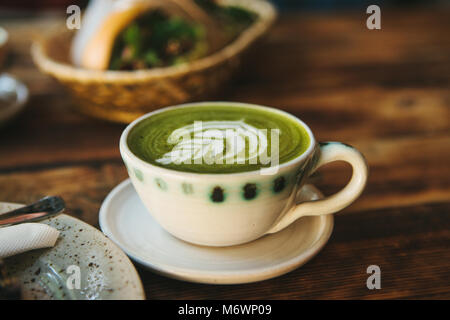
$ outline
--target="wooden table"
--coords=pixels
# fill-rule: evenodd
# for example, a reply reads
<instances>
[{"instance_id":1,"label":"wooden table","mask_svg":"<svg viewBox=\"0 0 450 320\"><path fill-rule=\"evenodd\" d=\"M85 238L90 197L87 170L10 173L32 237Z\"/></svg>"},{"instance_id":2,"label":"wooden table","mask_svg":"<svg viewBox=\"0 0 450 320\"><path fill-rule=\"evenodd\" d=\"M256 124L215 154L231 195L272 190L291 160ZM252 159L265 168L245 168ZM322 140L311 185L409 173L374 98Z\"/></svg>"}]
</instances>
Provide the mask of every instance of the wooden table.
<instances>
[{"instance_id":1,"label":"wooden table","mask_svg":"<svg viewBox=\"0 0 450 320\"><path fill-rule=\"evenodd\" d=\"M188 299L314 299L450 298L450 40L450 10L382 11L382 31L371 31L365 28L366 14L362 11L336 14L283 14L266 40L255 50L236 81L217 98L275 106L294 114L310 125L319 141L336 140L352 144L365 153L370 167L370 176L366 190L359 200L336 216L334 231L328 244L315 258L304 266L286 275L263 282L243 285L217 286L186 283L162 277L137 266L149 299ZM0 201L28 203L48 194L59 194L67 201L68 213L98 227L98 210L107 193L127 176L118 151L118 139L124 125L107 123L81 116L70 109L71 101L60 85L37 71L29 55L30 38L45 31L58 19L41 17L27 20L7 20L2 22L11 33L11 52L8 71L24 81L31 89L31 99L25 112L11 124L0 131ZM327 195L339 190L351 173L348 167L336 163L323 169L314 182ZM381 269L381 290L368 290L366 285L368 265L378 265Z\"/></svg>"}]
</instances>

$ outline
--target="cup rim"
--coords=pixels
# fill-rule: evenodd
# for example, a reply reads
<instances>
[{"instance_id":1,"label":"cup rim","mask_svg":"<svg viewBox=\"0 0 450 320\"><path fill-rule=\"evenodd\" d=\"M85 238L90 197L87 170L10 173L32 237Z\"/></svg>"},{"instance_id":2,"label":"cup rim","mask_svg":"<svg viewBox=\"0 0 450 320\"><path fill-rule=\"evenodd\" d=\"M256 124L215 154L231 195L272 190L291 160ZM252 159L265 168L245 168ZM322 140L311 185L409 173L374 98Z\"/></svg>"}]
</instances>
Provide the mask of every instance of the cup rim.
<instances>
[{"instance_id":1,"label":"cup rim","mask_svg":"<svg viewBox=\"0 0 450 320\"><path fill-rule=\"evenodd\" d=\"M315 148L316 143L315 138L309 126L300 119L293 115L285 111L271 107L249 103L222 101L205 101L203 102L194 102L175 105L170 106L159 109L146 114L136 119L127 126L122 133L120 138L119 147L122 158L124 158L124 154L133 161L144 167L160 173L189 177L197 177L208 178L230 176L245 176L259 174L261 169L240 172L228 173L201 173L175 170L157 166L143 160L134 154L129 148L127 142L128 135L135 125L147 118L152 116L169 110L196 106L197 107L217 106L230 105L228 106L243 107L257 109L264 109L272 112L281 114L290 118L303 126L310 139L310 143L305 152L291 160L278 165L278 172L283 168L288 167L294 164L302 161L308 158Z\"/></svg>"}]
</instances>

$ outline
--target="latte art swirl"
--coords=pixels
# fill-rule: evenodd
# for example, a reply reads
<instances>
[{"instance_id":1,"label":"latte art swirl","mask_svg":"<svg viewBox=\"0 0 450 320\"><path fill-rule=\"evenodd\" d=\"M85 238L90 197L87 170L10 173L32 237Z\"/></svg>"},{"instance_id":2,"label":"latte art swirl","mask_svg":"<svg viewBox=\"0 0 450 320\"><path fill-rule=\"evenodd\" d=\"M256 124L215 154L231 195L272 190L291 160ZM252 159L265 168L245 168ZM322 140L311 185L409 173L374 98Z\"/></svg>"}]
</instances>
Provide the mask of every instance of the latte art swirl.
<instances>
[{"instance_id":1,"label":"latte art swirl","mask_svg":"<svg viewBox=\"0 0 450 320\"><path fill-rule=\"evenodd\" d=\"M192 124L184 126L173 131L167 139L167 143L174 146L171 151L166 153L160 158L155 161L163 165L172 164L190 163L199 164L232 164L236 163L241 164L255 164L259 161L265 165L270 161L267 156L268 141L266 129L258 129L246 123L242 120L238 121L196 121Z\"/></svg>"}]
</instances>

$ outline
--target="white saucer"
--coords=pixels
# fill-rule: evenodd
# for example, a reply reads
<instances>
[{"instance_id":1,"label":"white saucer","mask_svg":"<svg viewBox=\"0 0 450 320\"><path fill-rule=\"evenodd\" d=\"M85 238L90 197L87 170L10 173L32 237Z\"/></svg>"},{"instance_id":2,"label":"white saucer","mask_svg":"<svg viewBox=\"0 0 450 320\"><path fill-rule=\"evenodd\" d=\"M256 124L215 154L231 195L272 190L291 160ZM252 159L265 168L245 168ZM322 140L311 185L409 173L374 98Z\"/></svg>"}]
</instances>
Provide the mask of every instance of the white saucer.
<instances>
[{"instance_id":1,"label":"white saucer","mask_svg":"<svg viewBox=\"0 0 450 320\"><path fill-rule=\"evenodd\" d=\"M216 284L231 284L255 282L275 277L286 273L304 264L317 254L326 243L331 235L333 227L333 216L303 217L283 231L263 237L250 243L229 247L207 247L194 245L177 239L161 228L148 212L140 200L129 179L127 179L114 188L101 205L99 220L102 231L135 261L156 272L172 278L194 282ZM312 200L322 197L321 193L312 185L305 185L299 195L299 201Z\"/></svg>"}]
</instances>

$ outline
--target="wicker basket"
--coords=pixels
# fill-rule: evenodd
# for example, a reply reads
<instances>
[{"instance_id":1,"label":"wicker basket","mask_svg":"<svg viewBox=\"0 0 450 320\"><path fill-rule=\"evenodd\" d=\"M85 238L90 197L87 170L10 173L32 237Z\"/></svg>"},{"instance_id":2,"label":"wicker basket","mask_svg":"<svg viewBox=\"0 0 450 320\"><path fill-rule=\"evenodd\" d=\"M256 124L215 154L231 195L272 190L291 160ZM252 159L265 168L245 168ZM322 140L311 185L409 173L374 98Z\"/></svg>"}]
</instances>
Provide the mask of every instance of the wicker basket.
<instances>
[{"instance_id":1,"label":"wicker basket","mask_svg":"<svg viewBox=\"0 0 450 320\"><path fill-rule=\"evenodd\" d=\"M227 4L238 3L242 6L257 13L260 17L253 25L246 30L234 41L222 49L206 57L182 65L144 70L132 71L99 71L77 68L69 63L69 50L73 33L67 30L61 31L44 38L34 43L32 47L32 53L33 59L41 71L54 77L69 89L76 101L74 107L85 114L112 121L127 123L146 113L161 107L192 101L199 101L211 96L221 88L239 66L242 54L246 49L266 32L273 22L276 16L276 12L274 8L269 2L261 0L225 0Z\"/></svg>"}]
</instances>

